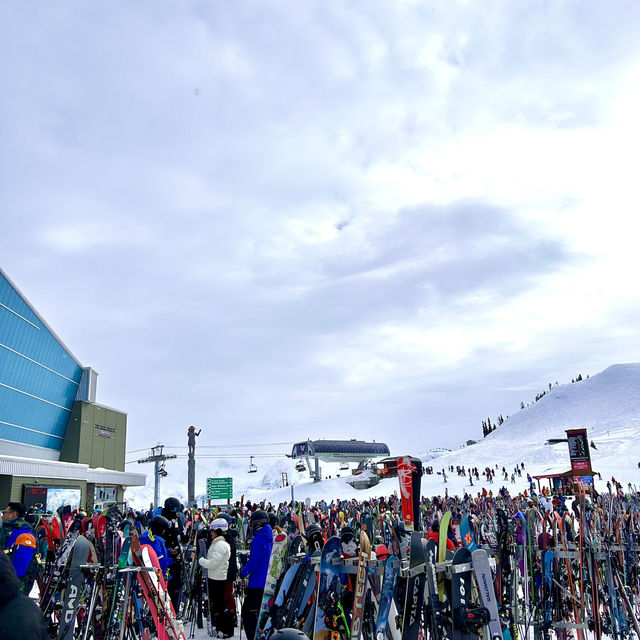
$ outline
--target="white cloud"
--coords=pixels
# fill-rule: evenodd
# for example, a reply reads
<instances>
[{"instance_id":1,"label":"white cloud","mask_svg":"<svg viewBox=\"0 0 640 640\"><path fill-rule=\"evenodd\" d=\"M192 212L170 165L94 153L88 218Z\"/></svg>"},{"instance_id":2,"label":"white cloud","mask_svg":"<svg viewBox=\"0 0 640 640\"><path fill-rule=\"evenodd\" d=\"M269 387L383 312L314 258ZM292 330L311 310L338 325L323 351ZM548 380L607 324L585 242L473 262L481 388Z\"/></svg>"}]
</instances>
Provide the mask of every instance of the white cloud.
<instances>
[{"instance_id":1,"label":"white cloud","mask_svg":"<svg viewBox=\"0 0 640 640\"><path fill-rule=\"evenodd\" d=\"M427 399L415 390L431 390L430 410L440 423L479 425L478 384L487 384L497 414L512 397L500 390L572 370L582 361L600 368L618 360L639 359L634 305L637 223L636 168L639 48L633 1L615 5L514 3L384 3L326 4L206 5L195 3L46 8L34 15L15 5L2 7L0 55L14 63L0 71L5 98L0 105L0 203L3 267L80 357L100 370L104 401L129 411L134 443L145 440L135 421L174 424L186 419L176 399L188 395L190 409L203 424L222 417L235 427L221 437L275 423L328 431L350 425L384 432L401 418L409 432L422 424ZM475 388L468 401L459 398L461 388ZM142 393L136 383L140 370L146 371Z\"/></svg>"}]
</instances>

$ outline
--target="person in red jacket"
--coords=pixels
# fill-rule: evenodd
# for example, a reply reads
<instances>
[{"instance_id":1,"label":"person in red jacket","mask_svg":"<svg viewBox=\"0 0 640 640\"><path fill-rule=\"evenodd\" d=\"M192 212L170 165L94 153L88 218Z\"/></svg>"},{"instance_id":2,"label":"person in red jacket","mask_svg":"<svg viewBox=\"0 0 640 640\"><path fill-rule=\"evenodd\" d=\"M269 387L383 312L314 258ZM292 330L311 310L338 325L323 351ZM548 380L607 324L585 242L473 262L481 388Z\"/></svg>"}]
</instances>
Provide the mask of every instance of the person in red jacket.
<instances>
[{"instance_id":1,"label":"person in red jacket","mask_svg":"<svg viewBox=\"0 0 640 640\"><path fill-rule=\"evenodd\" d=\"M431 527L431 531L427 535L427 540L432 539L438 544L439 539L439 533L440 523L437 518L432 521ZM453 552L455 548L453 541L448 537L446 542L447 546L447 549Z\"/></svg>"}]
</instances>

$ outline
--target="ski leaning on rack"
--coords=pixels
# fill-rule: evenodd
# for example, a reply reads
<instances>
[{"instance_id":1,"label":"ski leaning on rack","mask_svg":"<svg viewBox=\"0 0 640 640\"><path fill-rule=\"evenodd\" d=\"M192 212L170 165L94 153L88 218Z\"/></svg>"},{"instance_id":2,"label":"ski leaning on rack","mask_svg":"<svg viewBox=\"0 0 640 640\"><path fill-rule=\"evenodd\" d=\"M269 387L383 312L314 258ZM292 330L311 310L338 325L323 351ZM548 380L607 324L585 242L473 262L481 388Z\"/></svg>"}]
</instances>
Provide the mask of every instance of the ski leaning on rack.
<instances>
[{"instance_id":1,"label":"ski leaning on rack","mask_svg":"<svg viewBox=\"0 0 640 640\"><path fill-rule=\"evenodd\" d=\"M447 550L448 528L452 515L451 511L446 511L443 515L439 527L438 550L437 559L438 563L444 563L446 559ZM438 596L441 603L446 601L445 586L444 575L439 577L438 588Z\"/></svg>"},{"instance_id":2,"label":"ski leaning on rack","mask_svg":"<svg viewBox=\"0 0 640 640\"><path fill-rule=\"evenodd\" d=\"M366 532L363 529L360 533L360 550L356 578L354 601L352 613L351 634L352 640L358 640L362 633L362 625L365 601L368 583L367 577L368 563L371 552L371 546L369 538Z\"/></svg>"},{"instance_id":3,"label":"ski leaning on rack","mask_svg":"<svg viewBox=\"0 0 640 640\"><path fill-rule=\"evenodd\" d=\"M81 520L76 520L72 524L58 551L46 583L42 591L40 602L40 607L45 617L56 595L64 586L68 573L68 569L67 565L72 549L81 529ZM52 522L59 522L55 518Z\"/></svg>"},{"instance_id":4,"label":"ski leaning on rack","mask_svg":"<svg viewBox=\"0 0 640 640\"><path fill-rule=\"evenodd\" d=\"M162 575L157 557L153 548L148 545L140 545L138 536L132 534L131 553L134 564L141 569L138 573L138 579L143 592L144 598L148 605L155 623L158 640L186 640L182 628L182 622L177 619L167 591L165 579Z\"/></svg>"},{"instance_id":5,"label":"ski leaning on rack","mask_svg":"<svg viewBox=\"0 0 640 640\"><path fill-rule=\"evenodd\" d=\"M283 577L278 590L275 596L274 602L269 611L269 618L260 637L266 638L275 630L290 625L285 622L289 620L295 603L295 595L300 584L299 580L302 575L305 566L301 564L294 564L288 568ZM257 633L253 638L258 639Z\"/></svg>"},{"instance_id":6,"label":"ski leaning on rack","mask_svg":"<svg viewBox=\"0 0 640 640\"><path fill-rule=\"evenodd\" d=\"M214 637L213 621L211 618L211 600L209 586L208 573L206 569L201 568L201 583L204 582L206 586L204 589L200 585L200 590L201 592L198 603L198 611L200 612L204 609L203 615L206 618L207 632L210 637ZM200 539L198 542L199 557L206 558L207 554L207 547L205 539ZM204 604L202 601L202 595L206 595L206 598Z\"/></svg>"},{"instance_id":7,"label":"ski leaning on rack","mask_svg":"<svg viewBox=\"0 0 640 640\"><path fill-rule=\"evenodd\" d=\"M387 558L384 569L378 612L375 629L375 634L376 640L385 640L386 630L393 601L394 592L396 581L399 571L400 562L397 556L393 555Z\"/></svg>"},{"instance_id":8,"label":"ski leaning on rack","mask_svg":"<svg viewBox=\"0 0 640 640\"><path fill-rule=\"evenodd\" d=\"M443 566L438 561L438 547L434 539L429 539L423 543L423 550L425 557L427 602L424 608L426 621L425 625L429 630L431 638L435 640L444 640L452 637L450 598L446 595L445 572L437 570ZM444 600L440 600L440 586L445 593Z\"/></svg>"}]
</instances>

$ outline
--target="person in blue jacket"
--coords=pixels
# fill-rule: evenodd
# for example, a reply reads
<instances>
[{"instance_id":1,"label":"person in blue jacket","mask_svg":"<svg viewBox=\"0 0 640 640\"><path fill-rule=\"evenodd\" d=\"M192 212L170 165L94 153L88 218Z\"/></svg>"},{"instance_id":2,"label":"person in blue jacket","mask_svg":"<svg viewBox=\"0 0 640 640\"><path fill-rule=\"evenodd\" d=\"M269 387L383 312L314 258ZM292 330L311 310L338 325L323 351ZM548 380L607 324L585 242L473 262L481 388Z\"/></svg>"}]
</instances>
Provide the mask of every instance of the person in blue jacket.
<instances>
[{"instance_id":1,"label":"person in blue jacket","mask_svg":"<svg viewBox=\"0 0 640 640\"><path fill-rule=\"evenodd\" d=\"M28 595L34 583L37 568L35 556L37 546L35 536L31 527L24 518L26 511L23 504L15 502L10 502L2 514L2 528L0 532L0 549L4 550L10 557L20 583L21 592Z\"/></svg>"},{"instance_id":2,"label":"person in blue jacket","mask_svg":"<svg viewBox=\"0 0 640 640\"><path fill-rule=\"evenodd\" d=\"M253 538L250 545L249 561L240 571L241 577L249 577L241 614L242 621L246 634L247 640L254 640L255 631L257 626L258 616L266 581L269 561L273 545L273 534L268 515L264 510L255 510L250 517L250 526L253 532Z\"/></svg>"},{"instance_id":3,"label":"person in blue jacket","mask_svg":"<svg viewBox=\"0 0 640 640\"><path fill-rule=\"evenodd\" d=\"M169 521L164 517L160 515L155 515L149 522L149 529L143 533L140 539L140 544L148 544L155 550L162 572L166 579L169 568L173 563L173 559L168 554L166 547L164 535L167 529L170 525Z\"/></svg>"}]
</instances>

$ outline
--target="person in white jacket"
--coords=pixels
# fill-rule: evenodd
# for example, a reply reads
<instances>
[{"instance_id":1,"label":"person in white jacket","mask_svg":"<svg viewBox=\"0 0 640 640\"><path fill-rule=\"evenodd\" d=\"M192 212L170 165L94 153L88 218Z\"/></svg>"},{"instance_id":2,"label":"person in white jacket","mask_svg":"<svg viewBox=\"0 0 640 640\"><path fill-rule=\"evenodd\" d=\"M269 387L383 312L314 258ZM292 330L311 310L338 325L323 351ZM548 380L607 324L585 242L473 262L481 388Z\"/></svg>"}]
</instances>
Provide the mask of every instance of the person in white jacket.
<instances>
[{"instance_id":1,"label":"person in white jacket","mask_svg":"<svg viewBox=\"0 0 640 640\"><path fill-rule=\"evenodd\" d=\"M225 596L224 591L230 557L230 546L224 536L228 528L227 520L220 518L215 518L209 526L212 539L206 558L200 558L199 563L207 572L210 613L212 622L215 626L218 638L229 638L233 636L234 628L233 616L225 605Z\"/></svg>"}]
</instances>

